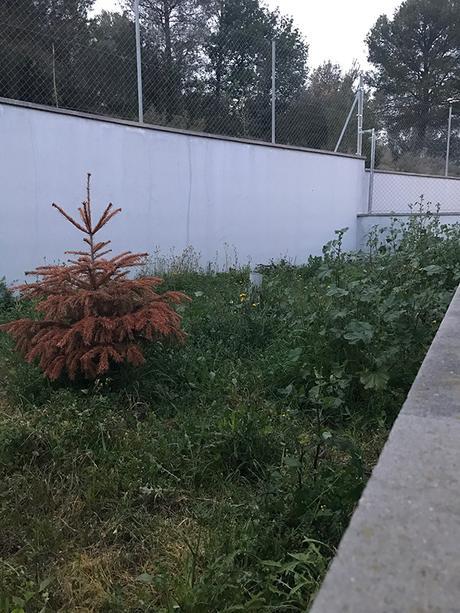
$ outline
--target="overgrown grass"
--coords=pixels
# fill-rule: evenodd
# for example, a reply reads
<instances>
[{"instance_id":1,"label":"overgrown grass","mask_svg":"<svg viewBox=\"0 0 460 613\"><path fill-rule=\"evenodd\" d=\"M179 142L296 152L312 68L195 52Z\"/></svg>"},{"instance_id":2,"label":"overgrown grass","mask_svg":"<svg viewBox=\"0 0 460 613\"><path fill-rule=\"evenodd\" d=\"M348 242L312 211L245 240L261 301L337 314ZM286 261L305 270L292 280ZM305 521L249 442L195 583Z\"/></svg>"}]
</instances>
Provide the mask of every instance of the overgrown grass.
<instances>
[{"instance_id":1,"label":"overgrown grass","mask_svg":"<svg viewBox=\"0 0 460 613\"><path fill-rule=\"evenodd\" d=\"M168 275L164 285L191 294L193 303L182 308L188 340L184 347L150 347L146 365L139 371L125 371L83 389L45 382L36 368L23 364L4 334L0 338L0 380L5 391L0 403L0 611L214 612L255 611L306 611L318 587L351 514L460 277L460 229L440 227L437 218L426 214L403 226L371 234L367 254L343 254L340 231L320 257L299 268L281 264L264 267L264 288L261 296L248 296L246 270L210 275L189 273ZM7 320L31 309L26 303L12 304L9 297L4 300L1 318Z\"/></svg>"}]
</instances>

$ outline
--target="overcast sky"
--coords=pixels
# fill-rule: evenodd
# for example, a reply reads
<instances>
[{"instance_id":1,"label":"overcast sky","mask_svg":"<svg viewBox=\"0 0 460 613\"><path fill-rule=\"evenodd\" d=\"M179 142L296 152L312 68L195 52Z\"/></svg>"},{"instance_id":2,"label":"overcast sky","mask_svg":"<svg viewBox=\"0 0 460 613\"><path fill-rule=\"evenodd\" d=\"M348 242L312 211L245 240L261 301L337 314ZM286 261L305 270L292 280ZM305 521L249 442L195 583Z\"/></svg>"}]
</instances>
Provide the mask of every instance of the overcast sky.
<instances>
[{"instance_id":1,"label":"overcast sky","mask_svg":"<svg viewBox=\"0 0 460 613\"><path fill-rule=\"evenodd\" d=\"M350 67L354 59L358 60L361 66L366 67L366 48L364 44L364 37L375 22L378 16L385 13L391 17L396 8L401 4L402 0L264 0L272 8L278 7L282 13L292 15L297 25L305 35L310 46L310 52L309 65L314 66L326 60L330 59L346 68ZM96 0L96 6L98 10L103 8L113 10L118 4L117 0Z\"/></svg>"}]
</instances>

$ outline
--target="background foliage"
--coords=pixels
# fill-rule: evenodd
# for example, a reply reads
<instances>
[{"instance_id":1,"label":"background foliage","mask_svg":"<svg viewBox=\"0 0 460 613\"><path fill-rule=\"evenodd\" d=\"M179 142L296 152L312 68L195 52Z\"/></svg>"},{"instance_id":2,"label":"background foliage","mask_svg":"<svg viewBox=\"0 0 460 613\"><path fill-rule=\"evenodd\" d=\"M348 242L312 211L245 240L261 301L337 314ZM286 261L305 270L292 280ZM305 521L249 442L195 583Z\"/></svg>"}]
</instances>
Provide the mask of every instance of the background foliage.
<instances>
[{"instance_id":1,"label":"background foliage","mask_svg":"<svg viewBox=\"0 0 460 613\"><path fill-rule=\"evenodd\" d=\"M448 100L458 98L460 91L460 3L456 0L405 0L391 19L382 14L367 36L369 59L373 66L368 76L368 82L375 91L374 104L378 128L384 131L386 149L384 163L401 170L408 170L441 174L446 148L447 130ZM454 161L458 163L459 155L458 104L454 105L454 114L452 152ZM459 175L459 169L452 167L453 172Z\"/></svg>"}]
</instances>

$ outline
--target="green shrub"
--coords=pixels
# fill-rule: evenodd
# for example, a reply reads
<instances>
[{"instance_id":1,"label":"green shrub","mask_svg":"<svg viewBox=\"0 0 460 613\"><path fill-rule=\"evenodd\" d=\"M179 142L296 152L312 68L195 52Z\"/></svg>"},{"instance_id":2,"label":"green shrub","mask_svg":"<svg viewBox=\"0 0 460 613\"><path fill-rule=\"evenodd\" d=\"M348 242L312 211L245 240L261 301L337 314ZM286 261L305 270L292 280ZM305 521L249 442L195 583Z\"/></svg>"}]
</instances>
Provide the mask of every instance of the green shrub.
<instances>
[{"instance_id":1,"label":"green shrub","mask_svg":"<svg viewBox=\"0 0 460 613\"><path fill-rule=\"evenodd\" d=\"M14 306L14 299L13 295L11 291L8 287L4 278L0 278L0 319L2 311L6 311Z\"/></svg>"}]
</instances>

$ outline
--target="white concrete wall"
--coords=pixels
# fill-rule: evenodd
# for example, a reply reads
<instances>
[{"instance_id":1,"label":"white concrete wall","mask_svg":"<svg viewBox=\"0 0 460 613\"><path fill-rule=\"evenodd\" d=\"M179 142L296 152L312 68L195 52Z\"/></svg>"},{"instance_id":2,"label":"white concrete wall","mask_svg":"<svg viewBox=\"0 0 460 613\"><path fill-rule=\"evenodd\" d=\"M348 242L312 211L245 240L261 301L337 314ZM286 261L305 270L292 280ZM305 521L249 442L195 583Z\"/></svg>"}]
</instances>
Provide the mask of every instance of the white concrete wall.
<instances>
[{"instance_id":1,"label":"white concrete wall","mask_svg":"<svg viewBox=\"0 0 460 613\"><path fill-rule=\"evenodd\" d=\"M460 212L460 179L431 176L375 171L374 176L374 191L372 207L372 212L389 212L406 213L410 211L409 205L417 203L423 195L425 203L430 202L433 211L439 202L442 212ZM368 182L370 173L366 172Z\"/></svg>"},{"instance_id":2,"label":"white concrete wall","mask_svg":"<svg viewBox=\"0 0 460 613\"><path fill-rule=\"evenodd\" d=\"M345 241L347 249L356 245L356 214L362 210L364 161L349 157L237 142L138 127L0 103L0 142L2 153L0 166L1 206L0 233L0 275L11 281L22 278L24 271L41 264L62 259L64 250L80 248L80 234L49 205L54 201L73 213L84 197L85 174L89 171L93 174L93 203L95 211L100 211L109 200L124 210L107 228L102 237L112 238L114 250L152 251L156 245L166 252L173 248L179 252L189 244L202 254L203 263L215 260L217 251L222 261L226 243L236 249L241 263L250 260L255 264L284 256L303 262L309 254L319 254L323 244L333 238L334 230L346 226L351 227Z\"/></svg>"}]
</instances>

